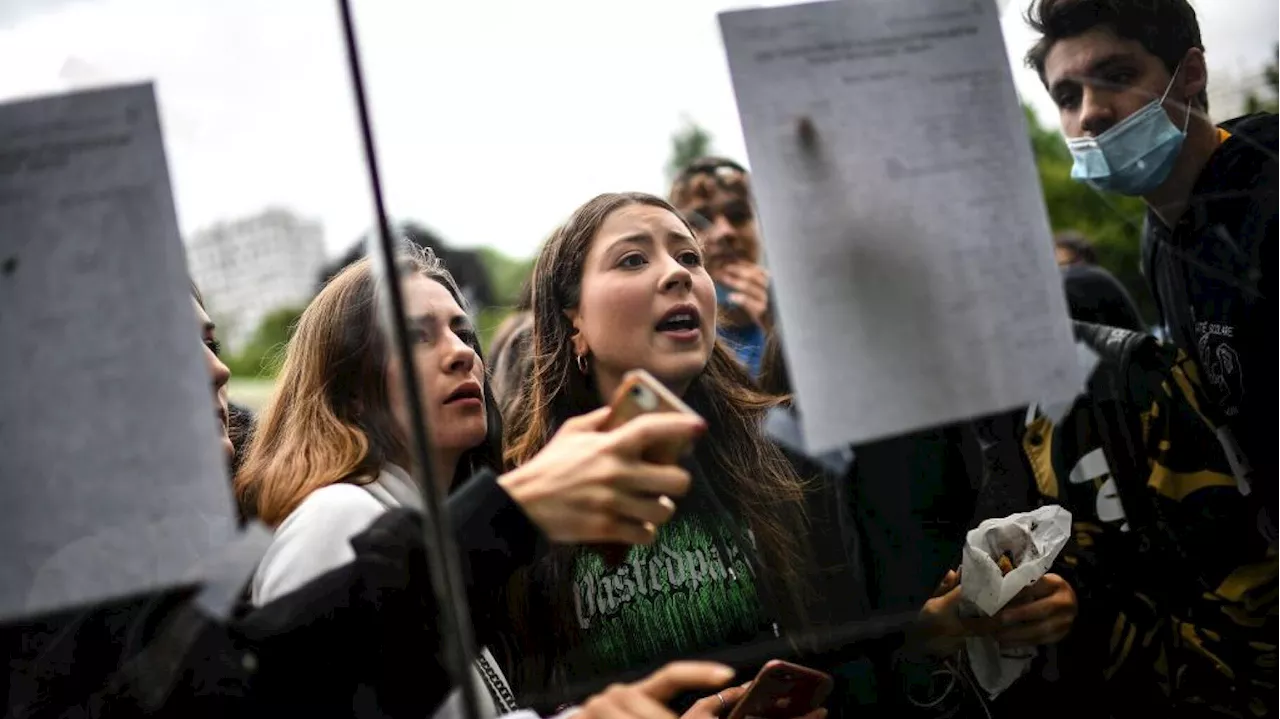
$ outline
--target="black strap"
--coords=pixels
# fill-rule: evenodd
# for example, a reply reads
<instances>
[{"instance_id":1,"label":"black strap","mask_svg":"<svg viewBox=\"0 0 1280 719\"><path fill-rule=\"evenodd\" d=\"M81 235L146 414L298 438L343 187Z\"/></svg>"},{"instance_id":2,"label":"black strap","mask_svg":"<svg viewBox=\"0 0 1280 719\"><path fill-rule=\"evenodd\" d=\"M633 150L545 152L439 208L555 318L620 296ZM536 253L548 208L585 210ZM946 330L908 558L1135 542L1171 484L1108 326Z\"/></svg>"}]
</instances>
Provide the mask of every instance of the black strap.
<instances>
[{"instance_id":1,"label":"black strap","mask_svg":"<svg viewBox=\"0 0 1280 719\"><path fill-rule=\"evenodd\" d=\"M518 709L518 704L515 697L500 670L490 662L483 651L475 658L474 665L478 671L494 703L498 714L501 715L511 713Z\"/></svg>"},{"instance_id":2,"label":"black strap","mask_svg":"<svg viewBox=\"0 0 1280 719\"><path fill-rule=\"evenodd\" d=\"M1155 273L1156 258L1161 240L1154 235L1160 231L1151 225L1151 219L1149 213L1144 222L1140 246L1141 256L1141 271L1148 285L1150 295L1154 302L1160 322L1166 333L1172 333L1172 327L1169 319L1166 314L1157 285Z\"/></svg>"}]
</instances>

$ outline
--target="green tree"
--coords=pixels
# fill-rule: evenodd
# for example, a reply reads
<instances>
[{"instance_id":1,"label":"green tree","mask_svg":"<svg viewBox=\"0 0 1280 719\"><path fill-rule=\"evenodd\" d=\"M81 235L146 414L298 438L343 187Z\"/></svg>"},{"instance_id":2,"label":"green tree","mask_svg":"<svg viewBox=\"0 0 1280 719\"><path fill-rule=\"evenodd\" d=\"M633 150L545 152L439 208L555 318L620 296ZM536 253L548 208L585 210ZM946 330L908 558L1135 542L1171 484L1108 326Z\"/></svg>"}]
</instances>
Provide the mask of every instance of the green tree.
<instances>
[{"instance_id":1,"label":"green tree","mask_svg":"<svg viewBox=\"0 0 1280 719\"><path fill-rule=\"evenodd\" d=\"M1251 92L1246 96L1244 110L1246 114L1250 114L1262 112L1276 113L1280 111L1280 104L1275 97L1265 100L1256 93Z\"/></svg>"},{"instance_id":2,"label":"green tree","mask_svg":"<svg viewBox=\"0 0 1280 719\"><path fill-rule=\"evenodd\" d=\"M503 320L511 313L518 302L520 294L532 271L533 260L513 258L489 247L482 247L478 251L482 263L486 268L495 297L495 305L481 309L476 319L477 329L480 336L482 346L487 352L494 332Z\"/></svg>"},{"instance_id":3,"label":"green tree","mask_svg":"<svg viewBox=\"0 0 1280 719\"><path fill-rule=\"evenodd\" d=\"M1251 92L1246 98L1245 105L1246 113L1265 112L1275 113L1280 111L1280 44L1276 44L1274 52L1278 58L1263 68L1263 75L1266 85L1262 95Z\"/></svg>"},{"instance_id":4,"label":"green tree","mask_svg":"<svg viewBox=\"0 0 1280 719\"><path fill-rule=\"evenodd\" d=\"M712 135L705 129L691 119L686 117L683 121L683 126L672 135L672 151L666 167L667 176L669 181L673 180L677 174L695 160L708 155L712 153Z\"/></svg>"},{"instance_id":5,"label":"green tree","mask_svg":"<svg viewBox=\"0 0 1280 719\"><path fill-rule=\"evenodd\" d=\"M1264 73L1268 87L1273 95L1280 94L1280 42L1273 47L1273 53L1276 57L1271 64L1264 68Z\"/></svg>"},{"instance_id":6,"label":"green tree","mask_svg":"<svg viewBox=\"0 0 1280 719\"><path fill-rule=\"evenodd\" d=\"M494 293L495 304L511 306L517 304L520 292L532 269L532 259L513 258L490 247L481 247L478 251L481 262L485 267Z\"/></svg>"},{"instance_id":7,"label":"green tree","mask_svg":"<svg viewBox=\"0 0 1280 719\"><path fill-rule=\"evenodd\" d=\"M298 320L302 312L302 308L281 308L266 315L248 343L241 351L227 358L226 362L235 377L244 378L265 377L270 378L275 376L279 369L279 365L283 358L283 351L296 326Z\"/></svg>"},{"instance_id":8,"label":"green tree","mask_svg":"<svg viewBox=\"0 0 1280 719\"><path fill-rule=\"evenodd\" d=\"M1024 106L1030 137L1051 226L1054 231L1075 230L1082 233L1092 241L1099 258L1099 264L1115 275L1132 295L1145 319L1152 324L1156 318L1154 303L1141 272L1140 234L1145 215L1145 206L1141 199L1103 193L1070 178L1072 159L1059 132L1042 127L1030 106Z\"/></svg>"}]
</instances>

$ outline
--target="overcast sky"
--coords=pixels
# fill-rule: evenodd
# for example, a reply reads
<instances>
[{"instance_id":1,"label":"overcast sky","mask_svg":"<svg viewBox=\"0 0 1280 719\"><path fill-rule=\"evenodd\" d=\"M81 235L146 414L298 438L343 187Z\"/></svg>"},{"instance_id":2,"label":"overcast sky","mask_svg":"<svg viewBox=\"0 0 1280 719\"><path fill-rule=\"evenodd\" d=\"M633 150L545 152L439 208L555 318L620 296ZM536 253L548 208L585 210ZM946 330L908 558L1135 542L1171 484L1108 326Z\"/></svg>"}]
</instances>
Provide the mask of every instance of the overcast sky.
<instances>
[{"instance_id":1,"label":"overcast sky","mask_svg":"<svg viewBox=\"0 0 1280 719\"><path fill-rule=\"evenodd\" d=\"M572 208L603 190L642 190L663 194L670 137L686 115L709 129L720 154L746 157L715 17L720 10L768 3L725 0L539 0L476 1L354 0L390 209L398 217L422 220L457 246L491 245L511 254L527 255ZM345 248L370 222L370 208L334 3L316 0L0 0L0 100L105 84L153 78L158 89L179 216L183 233L278 204L323 221L330 252ZM1216 110L1233 103L1241 85L1254 85L1277 37L1277 0L1198 0ZM1015 62L1033 39L1017 15L1026 0L1002 0L1006 44ZM1050 125L1057 122L1035 75L1017 66L1018 88Z\"/></svg>"}]
</instances>

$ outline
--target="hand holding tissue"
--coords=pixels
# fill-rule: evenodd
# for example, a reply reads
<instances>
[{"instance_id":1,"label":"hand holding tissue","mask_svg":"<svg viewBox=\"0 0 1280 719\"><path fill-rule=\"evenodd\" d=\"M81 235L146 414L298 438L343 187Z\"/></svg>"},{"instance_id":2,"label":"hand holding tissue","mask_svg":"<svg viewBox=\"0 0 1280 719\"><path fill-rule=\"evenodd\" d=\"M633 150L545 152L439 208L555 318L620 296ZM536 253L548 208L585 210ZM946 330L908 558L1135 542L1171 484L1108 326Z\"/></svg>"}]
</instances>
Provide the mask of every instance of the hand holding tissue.
<instances>
[{"instance_id":1,"label":"hand holding tissue","mask_svg":"<svg viewBox=\"0 0 1280 719\"><path fill-rule=\"evenodd\" d=\"M991 636L973 637L965 642L970 664L977 681L993 699L1029 669L1038 644L1056 638L1058 627L1068 628L1075 613L1075 594L1063 579L1047 572L1070 537L1071 513L1060 506L1047 506L1033 511L985 521L968 533L963 553L961 591L968 613L989 617L1000 616L1005 627ZM1021 594L1019 601L1006 612L1001 611Z\"/></svg>"}]
</instances>

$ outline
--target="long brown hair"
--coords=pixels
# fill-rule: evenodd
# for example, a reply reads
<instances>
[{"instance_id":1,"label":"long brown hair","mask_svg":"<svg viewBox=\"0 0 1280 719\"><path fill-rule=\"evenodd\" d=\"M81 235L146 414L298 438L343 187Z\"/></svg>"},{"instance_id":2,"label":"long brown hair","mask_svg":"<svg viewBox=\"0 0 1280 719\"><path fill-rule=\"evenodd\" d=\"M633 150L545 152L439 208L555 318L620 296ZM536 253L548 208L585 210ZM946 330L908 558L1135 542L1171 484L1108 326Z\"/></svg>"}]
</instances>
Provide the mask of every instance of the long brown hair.
<instances>
[{"instance_id":1,"label":"long brown hair","mask_svg":"<svg viewBox=\"0 0 1280 719\"><path fill-rule=\"evenodd\" d=\"M792 400L793 391L789 369L783 349L780 334L776 327L768 335L762 355L759 376L757 382L761 390L771 395L779 397L789 404Z\"/></svg>"},{"instance_id":2,"label":"long brown hair","mask_svg":"<svg viewBox=\"0 0 1280 719\"><path fill-rule=\"evenodd\" d=\"M694 458L710 480L715 482L754 535L763 567L780 605L775 608L794 624L803 621L804 571L809 562L805 544L804 483L779 450L761 434L762 416L779 401L756 390L748 373L718 340L705 369L693 382L683 398L708 421L709 434L698 443ZM599 229L611 212L630 205L650 205L681 215L663 199L643 193L603 194L581 206L541 251L531 277L533 323L532 372L508 425L510 441L505 456L510 465L520 465L542 450L563 421L601 406L602 400L591 379L577 371L571 340L574 330L565 312L578 306L586 256ZM544 617L519 617L527 607L526 588L515 582L511 600L516 641L536 642L523 626L545 621ZM539 574L549 574L553 583L563 588L570 583L553 579L567 576L577 549L557 548ZM561 639L575 640L572 609L556 623ZM552 606L572 607L572 599L552 601ZM548 647L525 647L524 652L541 653ZM539 681L523 672L525 681Z\"/></svg>"},{"instance_id":3,"label":"long brown hair","mask_svg":"<svg viewBox=\"0 0 1280 719\"><path fill-rule=\"evenodd\" d=\"M236 496L243 505L256 508L259 517L272 527L282 521L314 490L343 481L374 479L388 462L407 467L411 463L410 440L394 421L385 377L390 348L379 323L378 287L370 260L366 257L348 266L330 280L303 312L287 347L275 391L263 412L243 465L235 480ZM484 443L463 454L453 481L454 486L482 467L497 468L500 462L501 419L486 380L485 393L488 426ZM397 275L419 274L444 286L464 310L464 299L449 272L430 251L406 246L401 249Z\"/></svg>"},{"instance_id":4,"label":"long brown hair","mask_svg":"<svg viewBox=\"0 0 1280 719\"><path fill-rule=\"evenodd\" d=\"M529 351L532 334L532 316L528 310L514 312L503 321L495 332L490 348L491 366L490 376L496 399L504 417L514 413L514 407L519 395L519 388L529 374L531 366Z\"/></svg>"}]
</instances>

